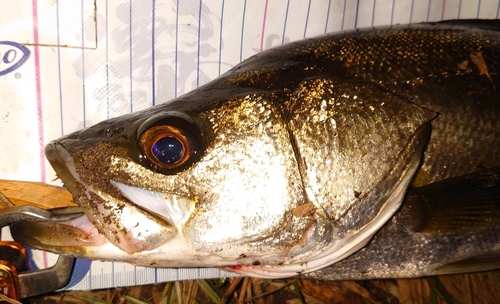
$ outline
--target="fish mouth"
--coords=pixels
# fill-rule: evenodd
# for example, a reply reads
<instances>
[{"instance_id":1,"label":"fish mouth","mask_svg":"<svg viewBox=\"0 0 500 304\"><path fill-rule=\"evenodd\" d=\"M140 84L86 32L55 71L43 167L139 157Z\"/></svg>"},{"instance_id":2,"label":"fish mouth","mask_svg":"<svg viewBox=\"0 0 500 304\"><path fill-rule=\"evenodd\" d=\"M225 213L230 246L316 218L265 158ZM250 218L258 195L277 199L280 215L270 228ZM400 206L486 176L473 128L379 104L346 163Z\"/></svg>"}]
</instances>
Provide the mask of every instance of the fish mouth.
<instances>
[{"instance_id":1,"label":"fish mouth","mask_svg":"<svg viewBox=\"0 0 500 304\"><path fill-rule=\"evenodd\" d=\"M177 230L168 219L143 209L135 204L125 196L118 198L85 182L77 171L72 154L58 140L47 144L45 151L47 158L60 178L73 196L74 200L83 210L87 218L97 231L117 247L129 254L151 250L164 244L176 234ZM111 184L115 186L119 192L123 184L110 180ZM88 228L83 228L82 233L89 234ZM78 227L73 222L71 226ZM82 246L88 245L83 241Z\"/></svg>"},{"instance_id":2,"label":"fish mouth","mask_svg":"<svg viewBox=\"0 0 500 304\"><path fill-rule=\"evenodd\" d=\"M161 216L180 230L183 223L189 215L194 207L191 200L188 196L181 194L169 193L169 197L171 201L167 202L163 194L155 191L147 190L131 186L125 184L114 180L110 180L111 185L118 189L122 194L126 198L132 203ZM59 177L74 197L81 196L80 185L86 185L79 177L78 173L76 172L72 156L69 153L60 143L52 142L45 149L46 156Z\"/></svg>"},{"instance_id":3,"label":"fish mouth","mask_svg":"<svg viewBox=\"0 0 500 304\"><path fill-rule=\"evenodd\" d=\"M54 251L59 253L74 252L85 252L88 248L95 247L100 247L109 243L105 236L101 234L89 220L87 216L84 214L76 218L64 221L30 221L12 224L11 231L12 237L19 242L43 250ZM75 178L74 166L72 166L72 158L67 151L54 141L45 147L45 153L47 158L56 172L58 177L63 181L65 186L70 192L74 198L80 195L81 187L79 182Z\"/></svg>"}]
</instances>

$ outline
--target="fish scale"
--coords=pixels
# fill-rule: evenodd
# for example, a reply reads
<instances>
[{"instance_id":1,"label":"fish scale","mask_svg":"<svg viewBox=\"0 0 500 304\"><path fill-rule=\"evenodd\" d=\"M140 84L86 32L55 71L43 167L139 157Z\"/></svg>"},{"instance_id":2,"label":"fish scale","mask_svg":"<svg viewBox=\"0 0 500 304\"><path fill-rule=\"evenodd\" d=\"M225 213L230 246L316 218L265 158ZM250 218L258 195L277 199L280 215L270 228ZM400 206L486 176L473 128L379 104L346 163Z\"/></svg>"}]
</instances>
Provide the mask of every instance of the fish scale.
<instances>
[{"instance_id":1,"label":"fish scale","mask_svg":"<svg viewBox=\"0 0 500 304\"><path fill-rule=\"evenodd\" d=\"M410 140L418 128L429 121L436 114L415 106L377 86L369 83L362 83L346 86L342 83L321 78L299 85L298 89L304 96L298 95L289 102L295 105L286 107L298 113L290 118L290 132L295 140L300 159L308 163L307 168L302 168L303 184L312 191L308 199L324 209L330 218L338 226L340 221L345 228L339 228L338 235L343 234L360 225L359 220L371 219L380 210L380 206L374 203L370 205L363 204L363 213L346 217L350 210L364 200L385 204L385 200L373 197L367 198L373 195L377 196L384 192L379 187L387 187L385 183L378 184L392 174L397 180L402 175L406 167L397 168L401 161L407 162L405 155L399 154L410 145ZM325 115L324 120L316 122L310 120L311 112L320 112ZM419 155L423 149L422 142L419 147L410 147L409 155ZM374 153L386 142L393 142L383 153ZM330 119L336 122L337 127L334 131L328 128ZM327 106L320 109L322 100L326 100ZM310 94L312 90L316 90L316 94Z\"/></svg>"},{"instance_id":2,"label":"fish scale","mask_svg":"<svg viewBox=\"0 0 500 304\"><path fill-rule=\"evenodd\" d=\"M499 177L500 167L495 168L435 183L428 186L410 190L400 211L378 232L367 246L355 254L331 266L306 275L304 277L334 280L356 280L378 278L414 277L476 271L499 268L500 232L500 203L500 181Z\"/></svg>"}]
</instances>

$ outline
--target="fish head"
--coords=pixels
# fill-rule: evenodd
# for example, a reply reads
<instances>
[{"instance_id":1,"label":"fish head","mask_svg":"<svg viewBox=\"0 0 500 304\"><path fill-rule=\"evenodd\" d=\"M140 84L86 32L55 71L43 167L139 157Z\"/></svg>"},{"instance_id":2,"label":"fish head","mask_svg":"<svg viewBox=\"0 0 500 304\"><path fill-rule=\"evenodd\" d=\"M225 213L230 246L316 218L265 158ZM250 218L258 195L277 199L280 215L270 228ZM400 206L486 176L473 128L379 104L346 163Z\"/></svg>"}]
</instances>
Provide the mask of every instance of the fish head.
<instances>
[{"instance_id":1,"label":"fish head","mask_svg":"<svg viewBox=\"0 0 500 304\"><path fill-rule=\"evenodd\" d=\"M163 252L161 265L186 266L200 265L202 259L216 265L239 264L243 261L278 263L287 255L292 247L301 243L307 231L315 225L314 212L296 217L292 212L306 203L295 158L286 127L278 110L266 95L257 93L238 97L214 104L210 109L194 111L179 109L176 102L106 121L52 142L46 148L46 156L98 233L128 256L147 258L151 252Z\"/></svg>"}]
</instances>

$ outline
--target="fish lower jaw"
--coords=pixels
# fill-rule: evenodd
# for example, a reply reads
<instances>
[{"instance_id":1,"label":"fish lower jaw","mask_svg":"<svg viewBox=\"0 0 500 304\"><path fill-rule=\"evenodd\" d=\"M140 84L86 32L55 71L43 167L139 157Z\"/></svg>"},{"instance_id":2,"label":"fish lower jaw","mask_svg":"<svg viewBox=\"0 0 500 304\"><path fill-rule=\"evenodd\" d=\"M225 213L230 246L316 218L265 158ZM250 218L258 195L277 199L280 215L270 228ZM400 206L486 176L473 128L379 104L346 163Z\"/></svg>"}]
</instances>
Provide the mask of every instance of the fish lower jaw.
<instances>
[{"instance_id":1,"label":"fish lower jaw","mask_svg":"<svg viewBox=\"0 0 500 304\"><path fill-rule=\"evenodd\" d=\"M240 264L251 264L260 259L260 256L251 256L250 252L246 258L239 248L225 248L220 252L197 251L190 245L182 235L178 234L167 244L151 250L132 253L126 252L111 242L103 235L98 233L85 216L65 222L38 221L18 223L13 235L16 240L37 249L64 255L71 255L75 257L103 261L118 261L125 262L139 266L152 267L227 267Z\"/></svg>"}]
</instances>

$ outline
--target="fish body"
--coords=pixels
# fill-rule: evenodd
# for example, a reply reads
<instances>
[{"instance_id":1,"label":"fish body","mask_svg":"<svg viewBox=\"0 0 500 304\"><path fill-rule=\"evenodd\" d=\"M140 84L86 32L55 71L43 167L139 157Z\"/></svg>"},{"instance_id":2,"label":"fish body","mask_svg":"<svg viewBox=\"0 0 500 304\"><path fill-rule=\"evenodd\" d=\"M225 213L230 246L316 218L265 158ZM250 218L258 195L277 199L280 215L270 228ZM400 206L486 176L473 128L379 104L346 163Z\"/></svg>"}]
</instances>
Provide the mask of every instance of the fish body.
<instances>
[{"instance_id":1,"label":"fish body","mask_svg":"<svg viewBox=\"0 0 500 304\"><path fill-rule=\"evenodd\" d=\"M499 252L500 248L500 226L498 222L500 215L500 166L445 180L414 189L409 190L401 208L391 220L379 230L366 246L354 254L332 265L304 275L304 277L328 280L357 280L378 278L415 277L482 271L500 268Z\"/></svg>"},{"instance_id":2,"label":"fish body","mask_svg":"<svg viewBox=\"0 0 500 304\"><path fill-rule=\"evenodd\" d=\"M401 205L410 185L418 187L465 176L470 173L500 166L500 23L496 21L457 21L352 31L324 36L288 44L253 56L206 85L162 105L108 120L56 140L46 147L46 156L92 224L47 225L35 223L37 233L27 235L19 225L18 236L23 242L57 252L97 259L126 261L139 265L166 267L189 267L212 266L227 267L245 274L264 277L284 277L316 271L344 260L365 246L380 229L386 224L399 226L394 215ZM409 276L406 271L398 276Z\"/></svg>"}]
</instances>

